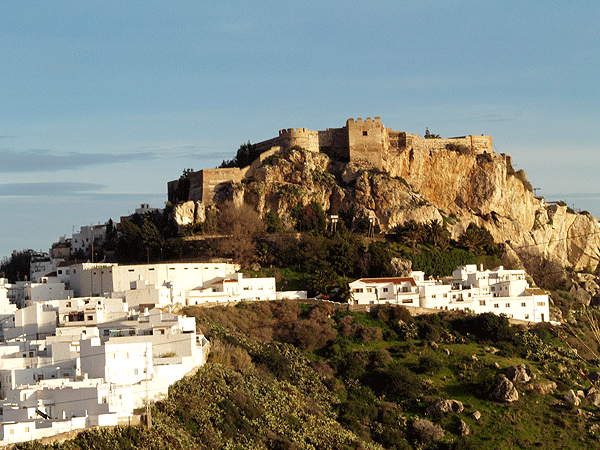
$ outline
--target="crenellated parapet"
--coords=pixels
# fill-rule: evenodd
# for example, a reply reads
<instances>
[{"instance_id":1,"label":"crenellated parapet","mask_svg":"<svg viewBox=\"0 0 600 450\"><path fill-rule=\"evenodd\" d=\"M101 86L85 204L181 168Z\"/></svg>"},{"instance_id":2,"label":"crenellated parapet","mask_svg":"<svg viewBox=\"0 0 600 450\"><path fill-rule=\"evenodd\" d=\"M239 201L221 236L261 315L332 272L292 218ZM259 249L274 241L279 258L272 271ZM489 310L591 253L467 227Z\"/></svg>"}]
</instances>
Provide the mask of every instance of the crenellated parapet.
<instances>
[{"instance_id":1,"label":"crenellated parapet","mask_svg":"<svg viewBox=\"0 0 600 450\"><path fill-rule=\"evenodd\" d=\"M419 135L403 132L392 131L383 125L379 116L372 118L349 118L343 128L328 128L323 131L314 131L303 127L280 129L277 137L254 144L261 154L259 158L246 168L216 169L206 169L194 174L190 177L189 200L201 200L210 204L219 188L229 183L239 183L243 178L252 176L264 158L280 151L285 151L296 146L312 152L321 152L336 160L369 165L380 170L384 170L384 162L393 160L393 156L403 152L436 151L455 149L459 151L465 150L472 154L493 153L492 137L482 135L478 136L472 135L446 139L424 139ZM178 180L167 183L170 199L178 190Z\"/></svg>"},{"instance_id":2,"label":"crenellated parapet","mask_svg":"<svg viewBox=\"0 0 600 450\"><path fill-rule=\"evenodd\" d=\"M305 128L289 128L287 129L279 130L279 136L282 137L301 137L306 135L307 136L309 132L309 130Z\"/></svg>"}]
</instances>

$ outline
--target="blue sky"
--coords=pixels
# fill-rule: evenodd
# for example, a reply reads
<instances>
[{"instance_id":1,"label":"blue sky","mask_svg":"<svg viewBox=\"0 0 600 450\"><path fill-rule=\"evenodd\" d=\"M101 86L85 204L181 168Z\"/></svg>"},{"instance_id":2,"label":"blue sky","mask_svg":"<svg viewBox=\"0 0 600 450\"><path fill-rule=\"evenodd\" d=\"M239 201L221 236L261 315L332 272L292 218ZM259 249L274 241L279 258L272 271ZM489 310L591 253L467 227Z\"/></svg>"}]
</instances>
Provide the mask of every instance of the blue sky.
<instances>
[{"instance_id":1,"label":"blue sky","mask_svg":"<svg viewBox=\"0 0 600 450\"><path fill-rule=\"evenodd\" d=\"M54 1L0 1L0 257L25 248L47 251L51 243L85 225L119 219L144 202L160 208L166 200L166 182L179 176L185 168L210 168L233 156L241 143L272 138L281 128L302 127L319 130L343 126L348 118L380 116L386 127L423 135L426 127L444 137L469 134L492 134L496 152L512 154L515 167L526 171L531 182L549 200L566 200L570 206L600 215L600 187L598 131L600 123L600 4L596 1L381 1L377 2L289 1L234 2L230 1Z\"/></svg>"}]
</instances>

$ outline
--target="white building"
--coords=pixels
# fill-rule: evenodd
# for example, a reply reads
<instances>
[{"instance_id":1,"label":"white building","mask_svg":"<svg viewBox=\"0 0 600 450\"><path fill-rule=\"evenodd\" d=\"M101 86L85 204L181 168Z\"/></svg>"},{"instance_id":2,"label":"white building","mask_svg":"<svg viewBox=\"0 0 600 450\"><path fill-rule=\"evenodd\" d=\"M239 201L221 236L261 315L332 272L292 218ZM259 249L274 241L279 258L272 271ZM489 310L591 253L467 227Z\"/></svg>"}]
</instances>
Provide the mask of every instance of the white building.
<instances>
[{"instance_id":1,"label":"white building","mask_svg":"<svg viewBox=\"0 0 600 450\"><path fill-rule=\"evenodd\" d=\"M72 255L79 251L83 251L86 252L92 249L93 245L98 244L104 241L106 234L106 224L101 225L82 226L79 233L73 233L71 244L71 253Z\"/></svg>"},{"instance_id":2,"label":"white building","mask_svg":"<svg viewBox=\"0 0 600 450\"><path fill-rule=\"evenodd\" d=\"M196 305L209 302L259 301L266 300L276 300L277 298L275 278L271 277L263 278L256 278L244 277L242 273L235 273L223 278L216 279L209 283L202 289L196 289L186 292L186 305Z\"/></svg>"},{"instance_id":3,"label":"white building","mask_svg":"<svg viewBox=\"0 0 600 450\"><path fill-rule=\"evenodd\" d=\"M492 312L498 314L505 314L510 318L536 322L549 321L549 301L548 294L537 288L531 288L526 280L524 270L506 270L501 266L492 270L477 270L476 265L465 265L457 268L453 273L453 277L445 280L425 280L422 273L413 273L418 299L418 305L408 303L412 297L407 296L404 304L400 295L401 278L362 279L351 283L352 303L359 304L401 304L432 309L469 311L475 313ZM414 292L406 293L415 296ZM410 289L406 281L407 287L402 289Z\"/></svg>"},{"instance_id":4,"label":"white building","mask_svg":"<svg viewBox=\"0 0 600 450\"><path fill-rule=\"evenodd\" d=\"M138 406L166 395L171 384L206 362L210 346L207 340L196 332L195 319L156 308L133 315L121 298L92 298L64 300L34 305L17 314L13 334L30 334L34 326L56 330L44 339L16 341L0 345L0 394L4 399L0 404L0 445L49 436L58 433L92 426L125 424ZM69 320L80 312L96 314L95 321L108 318L114 321L93 324L84 317L83 321ZM57 316L62 316L61 326L56 327Z\"/></svg>"},{"instance_id":5,"label":"white building","mask_svg":"<svg viewBox=\"0 0 600 450\"><path fill-rule=\"evenodd\" d=\"M366 304L399 304L407 306L419 306L419 293L416 281L413 277L390 277L388 278L362 278L350 283L351 294L353 303L357 305Z\"/></svg>"},{"instance_id":6,"label":"white building","mask_svg":"<svg viewBox=\"0 0 600 450\"><path fill-rule=\"evenodd\" d=\"M156 286L165 286L169 283L178 282L181 289L186 290L201 289L210 283L234 273L240 267L230 263L198 263L192 264L178 263L122 266L115 264L95 264L86 263L71 266L70 281L70 287L78 297L93 296L98 296L116 292L124 292L130 290L134 282L142 280Z\"/></svg>"},{"instance_id":7,"label":"white building","mask_svg":"<svg viewBox=\"0 0 600 450\"><path fill-rule=\"evenodd\" d=\"M28 282L24 286L24 306L29 306L31 304L63 299L73 297L73 291L67 288L64 282L59 281L59 279L55 277L51 277L43 276L39 283Z\"/></svg>"},{"instance_id":8,"label":"white building","mask_svg":"<svg viewBox=\"0 0 600 450\"><path fill-rule=\"evenodd\" d=\"M161 209L152 207L147 203L142 203L139 208L135 208L135 214L144 214L162 211Z\"/></svg>"}]
</instances>

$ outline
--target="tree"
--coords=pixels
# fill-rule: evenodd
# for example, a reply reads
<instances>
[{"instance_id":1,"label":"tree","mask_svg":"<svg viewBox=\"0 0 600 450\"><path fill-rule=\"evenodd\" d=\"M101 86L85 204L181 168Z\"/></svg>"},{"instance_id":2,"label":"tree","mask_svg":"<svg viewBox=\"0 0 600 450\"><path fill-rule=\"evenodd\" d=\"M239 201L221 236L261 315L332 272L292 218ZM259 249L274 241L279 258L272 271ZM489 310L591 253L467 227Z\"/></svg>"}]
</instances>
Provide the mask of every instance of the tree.
<instances>
[{"instance_id":1,"label":"tree","mask_svg":"<svg viewBox=\"0 0 600 450\"><path fill-rule=\"evenodd\" d=\"M220 250L231 257L235 262L246 268L250 267L254 261L256 250L256 244L255 237L260 234L264 233L265 226L259 215L253 208L246 204L237 206L232 203L227 203L220 211L217 216L218 223L221 233L227 235L220 243Z\"/></svg>"},{"instance_id":2,"label":"tree","mask_svg":"<svg viewBox=\"0 0 600 450\"><path fill-rule=\"evenodd\" d=\"M33 250L24 250L19 252L13 252L10 258L4 258L0 266L0 277L4 277L8 279L9 283L14 283L17 281L23 281L29 278L30 270L30 265L33 253Z\"/></svg>"},{"instance_id":3,"label":"tree","mask_svg":"<svg viewBox=\"0 0 600 450\"><path fill-rule=\"evenodd\" d=\"M416 244L422 240L423 234L423 227L414 220L410 220L397 230L398 234L400 234L402 240L407 243L411 244L411 249L414 254L416 250Z\"/></svg>"},{"instance_id":4,"label":"tree","mask_svg":"<svg viewBox=\"0 0 600 450\"><path fill-rule=\"evenodd\" d=\"M238 150L236 156L231 160L227 161L223 161L219 168L230 168L237 167L242 168L250 165L256 159L260 156L260 150L257 146L252 144L248 141L247 143L241 145Z\"/></svg>"},{"instance_id":5,"label":"tree","mask_svg":"<svg viewBox=\"0 0 600 450\"><path fill-rule=\"evenodd\" d=\"M297 219L296 226L297 230L303 232L310 232L316 234L322 234L326 229L326 216L321 204L313 200L312 202L300 209L297 214L296 221Z\"/></svg>"},{"instance_id":6,"label":"tree","mask_svg":"<svg viewBox=\"0 0 600 450\"><path fill-rule=\"evenodd\" d=\"M479 252L483 250L493 254L497 251L492 235L488 230L473 223L470 223L467 229L463 232L459 238L459 244L468 250L475 252Z\"/></svg>"},{"instance_id":7,"label":"tree","mask_svg":"<svg viewBox=\"0 0 600 450\"><path fill-rule=\"evenodd\" d=\"M429 240L432 242L435 248L447 248L447 244L450 238L450 233L447 229L445 225L441 222L437 220L431 220L427 227L427 232Z\"/></svg>"},{"instance_id":8,"label":"tree","mask_svg":"<svg viewBox=\"0 0 600 450\"><path fill-rule=\"evenodd\" d=\"M426 139L439 139L440 137L440 135L438 134L434 134L429 131L428 127L426 127L426 129L424 137Z\"/></svg>"}]
</instances>

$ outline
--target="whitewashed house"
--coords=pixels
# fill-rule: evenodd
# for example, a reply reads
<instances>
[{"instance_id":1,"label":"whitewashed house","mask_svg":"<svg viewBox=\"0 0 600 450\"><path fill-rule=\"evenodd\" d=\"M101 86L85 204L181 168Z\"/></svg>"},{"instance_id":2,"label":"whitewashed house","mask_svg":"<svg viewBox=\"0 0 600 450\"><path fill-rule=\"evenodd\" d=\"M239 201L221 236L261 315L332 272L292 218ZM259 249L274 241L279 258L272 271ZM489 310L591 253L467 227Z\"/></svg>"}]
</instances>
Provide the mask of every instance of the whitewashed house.
<instances>
[{"instance_id":1,"label":"whitewashed house","mask_svg":"<svg viewBox=\"0 0 600 450\"><path fill-rule=\"evenodd\" d=\"M396 278L384 278L362 279L350 283L352 297L350 302L356 304L403 304L407 306L419 306L423 308L446 310L461 310L476 313L490 312L505 315L510 318L536 322L549 321L549 301L548 294L537 288L530 288L523 270L506 270L501 266L492 270L478 270L475 265L459 266L453 273L453 278L438 280L425 280L423 272L413 272L413 277L408 279Z\"/></svg>"},{"instance_id":2,"label":"whitewashed house","mask_svg":"<svg viewBox=\"0 0 600 450\"><path fill-rule=\"evenodd\" d=\"M276 300L277 298L275 278L271 277L261 278L254 278L246 277L241 273L235 273L225 277L216 279L209 283L202 289L196 289L186 292L186 305L195 305L210 302L256 301L271 300Z\"/></svg>"},{"instance_id":3,"label":"whitewashed house","mask_svg":"<svg viewBox=\"0 0 600 450\"><path fill-rule=\"evenodd\" d=\"M70 281L70 287L78 297L97 296L113 293L125 292L131 290L131 283L143 280L154 286L166 286L170 283L178 282L178 287L186 291L203 288L216 281L236 272L239 266L229 263L202 263L188 264L182 263L130 265L122 266L115 264L96 264L86 263L71 266Z\"/></svg>"},{"instance_id":4,"label":"whitewashed house","mask_svg":"<svg viewBox=\"0 0 600 450\"><path fill-rule=\"evenodd\" d=\"M64 283L54 276L50 277L45 276L41 278L41 283L35 283L29 282L24 285L24 306L28 306L37 303L46 302L52 300L58 300L73 297L73 291L67 288Z\"/></svg>"},{"instance_id":5,"label":"whitewashed house","mask_svg":"<svg viewBox=\"0 0 600 450\"><path fill-rule=\"evenodd\" d=\"M367 304L399 304L407 306L419 306L419 294L416 281L413 277L390 277L388 278L362 278L350 283L351 297L351 302L356 305Z\"/></svg>"},{"instance_id":6,"label":"whitewashed house","mask_svg":"<svg viewBox=\"0 0 600 450\"><path fill-rule=\"evenodd\" d=\"M13 334L30 332L29 328L39 319L43 326L54 325L55 332L44 339L16 341L0 345L0 396L5 399L0 401L0 445L49 436L58 433L91 426L124 424L131 417L134 408L140 407L148 400L152 401L167 395L170 385L206 362L210 346L204 336L196 333L195 319L173 313L167 309L154 308L135 315L120 298L97 298L93 297L32 305L16 321L17 326ZM96 312L95 321L69 320L80 313ZM114 321L98 323L89 323L108 318ZM62 326L56 326L59 316L63 316Z\"/></svg>"},{"instance_id":7,"label":"whitewashed house","mask_svg":"<svg viewBox=\"0 0 600 450\"><path fill-rule=\"evenodd\" d=\"M71 241L71 254L73 255L79 251L87 251L91 250L92 246L96 244L104 241L106 234L106 224L100 224L98 225L82 226L79 233L73 233Z\"/></svg>"}]
</instances>

